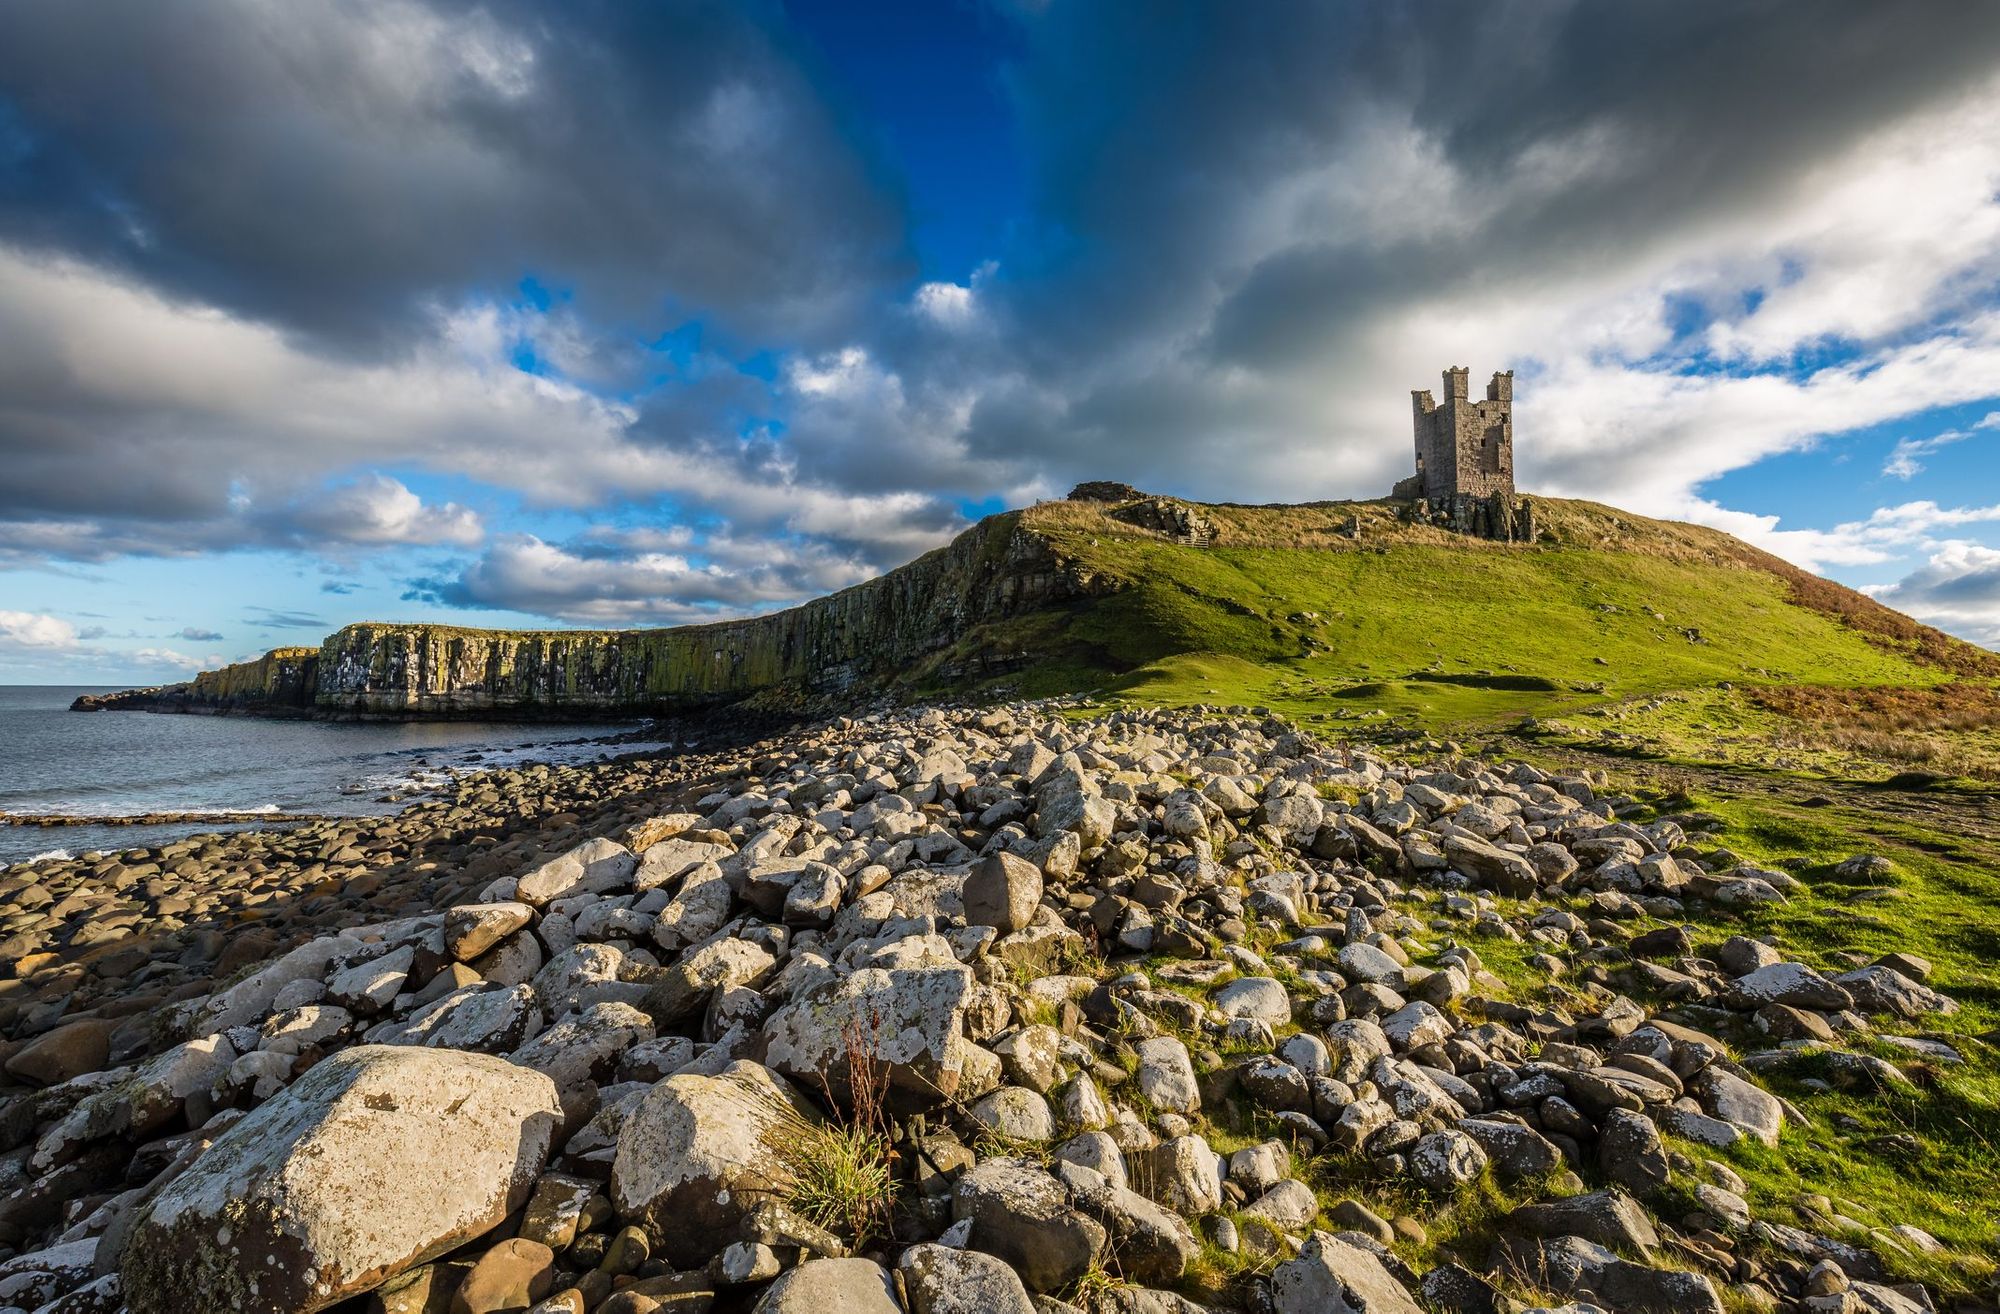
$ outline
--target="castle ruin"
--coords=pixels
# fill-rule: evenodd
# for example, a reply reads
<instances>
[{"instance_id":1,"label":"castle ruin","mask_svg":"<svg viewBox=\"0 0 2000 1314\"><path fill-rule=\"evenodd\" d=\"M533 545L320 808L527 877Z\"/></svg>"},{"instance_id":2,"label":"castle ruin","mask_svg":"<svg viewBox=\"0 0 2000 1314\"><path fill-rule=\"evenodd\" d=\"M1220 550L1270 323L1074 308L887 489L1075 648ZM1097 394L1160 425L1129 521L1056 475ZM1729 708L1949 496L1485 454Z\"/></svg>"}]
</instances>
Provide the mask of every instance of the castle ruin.
<instances>
[{"instance_id":1,"label":"castle ruin","mask_svg":"<svg viewBox=\"0 0 2000 1314\"><path fill-rule=\"evenodd\" d=\"M1533 540L1534 530L1531 506L1516 497L1513 472L1512 371L1494 373L1481 400L1470 397L1468 368L1451 366L1443 372L1443 400L1438 402L1427 389L1412 391L1416 472L1398 483L1390 496L1412 503L1405 515L1471 535L1505 541Z\"/></svg>"}]
</instances>

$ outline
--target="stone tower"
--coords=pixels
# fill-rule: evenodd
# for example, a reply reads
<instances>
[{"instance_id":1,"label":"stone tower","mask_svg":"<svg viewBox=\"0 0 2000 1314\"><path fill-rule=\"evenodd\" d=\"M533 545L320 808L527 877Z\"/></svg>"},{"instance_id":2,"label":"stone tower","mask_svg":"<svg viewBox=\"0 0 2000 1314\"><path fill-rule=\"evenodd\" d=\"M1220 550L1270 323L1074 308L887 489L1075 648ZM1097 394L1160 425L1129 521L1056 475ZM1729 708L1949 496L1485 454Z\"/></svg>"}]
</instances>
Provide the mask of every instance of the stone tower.
<instances>
[{"instance_id":1,"label":"stone tower","mask_svg":"<svg viewBox=\"0 0 2000 1314\"><path fill-rule=\"evenodd\" d=\"M1469 370L1456 366L1443 372L1443 401L1434 401L1429 390L1412 390L1418 496L1440 504L1462 495L1477 497L1513 497L1512 371L1492 375L1483 401L1469 397Z\"/></svg>"},{"instance_id":2,"label":"stone tower","mask_svg":"<svg viewBox=\"0 0 2000 1314\"><path fill-rule=\"evenodd\" d=\"M1494 373L1482 401L1470 397L1468 369L1456 366L1443 371L1443 401L1435 400L1429 390L1412 391L1416 472L1396 485L1392 497L1413 503L1406 515L1474 535L1506 541L1533 540L1535 533L1531 506L1516 499L1513 466L1512 371Z\"/></svg>"}]
</instances>

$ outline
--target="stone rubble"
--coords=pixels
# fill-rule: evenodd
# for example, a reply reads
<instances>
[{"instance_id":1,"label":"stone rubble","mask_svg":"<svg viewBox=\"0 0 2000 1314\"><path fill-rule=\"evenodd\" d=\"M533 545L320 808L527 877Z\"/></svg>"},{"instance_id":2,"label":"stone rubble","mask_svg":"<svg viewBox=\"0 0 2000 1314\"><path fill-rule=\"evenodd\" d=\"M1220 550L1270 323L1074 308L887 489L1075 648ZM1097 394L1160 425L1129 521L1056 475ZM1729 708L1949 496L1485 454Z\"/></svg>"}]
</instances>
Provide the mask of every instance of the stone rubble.
<instances>
[{"instance_id":1,"label":"stone rubble","mask_svg":"<svg viewBox=\"0 0 2000 1314\"><path fill-rule=\"evenodd\" d=\"M77 973L80 907L50 914L10 876L15 983L53 972L68 994L0 992L8 1088L0 1088L0 1314L382 1311L646 1314L650 1311L1310 1311L1525 1310L1519 1290L1575 1310L1853 1310L1930 1309L1925 1290L1888 1281L1878 1247L1925 1248L1915 1225L1862 1245L1757 1217L1734 1173L1669 1145L1776 1144L1800 1115L1757 1075L1798 1055L1825 1055L1860 1082L1908 1081L1896 1065L1846 1044L1879 1030L1917 1061L1939 1042L1893 1034L1955 1007L1910 955L1821 971L1749 936L1713 936L1680 920L1786 898L1792 877L1749 867L1676 820L1634 824L1587 778L1458 758L1417 766L1330 746L1243 710L1136 711L1071 722L1053 704L875 713L705 758L698 791L643 770L651 805L557 851L427 871L372 920L335 901L314 934L224 980L197 954L136 981L142 1008L121 1008ZM1415 1273L1394 1250L1422 1227L1326 1189L1327 1181L1396 1182L1409 1198L1444 1202L1489 1177L1519 1198L1482 1249ZM875 1212L827 1209L823 1154L848 1127L880 1134ZM1560 1007L1514 1004L1480 948L1506 945L1563 985Z\"/></svg>"}]
</instances>

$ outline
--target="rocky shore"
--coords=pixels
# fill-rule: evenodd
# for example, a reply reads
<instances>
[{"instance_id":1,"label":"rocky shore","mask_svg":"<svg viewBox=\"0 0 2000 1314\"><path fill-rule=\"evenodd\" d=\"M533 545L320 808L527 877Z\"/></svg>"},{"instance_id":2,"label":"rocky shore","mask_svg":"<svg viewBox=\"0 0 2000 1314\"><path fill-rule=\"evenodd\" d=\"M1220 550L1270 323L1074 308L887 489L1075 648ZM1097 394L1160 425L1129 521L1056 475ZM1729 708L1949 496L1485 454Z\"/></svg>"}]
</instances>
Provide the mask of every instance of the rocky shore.
<instances>
[{"instance_id":1,"label":"rocky shore","mask_svg":"<svg viewBox=\"0 0 2000 1314\"><path fill-rule=\"evenodd\" d=\"M1823 1196L1754 1207L1730 1157L1812 1129L1761 1076L1809 1056L1830 1081L1889 1092L1910 1086L1902 1067L1956 1058L1926 1025L1956 1008L1914 956L1811 964L1731 928L1743 909L1789 897L1795 878L1746 864L1695 816L1645 820L1597 779L1445 753L1406 763L1329 745L1243 709L1138 712L1074 721L1050 705L903 711L831 722L742 748L664 759L488 772L394 818L307 824L11 870L0 885L0 1314L359 1310L417 1314L645 1314L649 1311L1366 1311L1925 1311L1938 1302L1911 1274L1938 1245L1915 1220L1870 1232Z\"/></svg>"}]
</instances>

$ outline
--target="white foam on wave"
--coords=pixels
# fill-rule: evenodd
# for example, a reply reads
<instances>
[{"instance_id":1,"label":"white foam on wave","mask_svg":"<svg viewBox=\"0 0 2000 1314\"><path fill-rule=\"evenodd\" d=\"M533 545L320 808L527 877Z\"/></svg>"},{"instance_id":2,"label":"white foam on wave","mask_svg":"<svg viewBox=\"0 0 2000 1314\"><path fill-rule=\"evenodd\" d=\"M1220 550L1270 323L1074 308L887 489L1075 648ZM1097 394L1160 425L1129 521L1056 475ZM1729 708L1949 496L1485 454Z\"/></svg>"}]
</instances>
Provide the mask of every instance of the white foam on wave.
<instances>
[{"instance_id":1,"label":"white foam on wave","mask_svg":"<svg viewBox=\"0 0 2000 1314\"><path fill-rule=\"evenodd\" d=\"M23 861L27 863L34 863L46 861L68 861L74 856L68 849L56 848L32 855Z\"/></svg>"}]
</instances>

